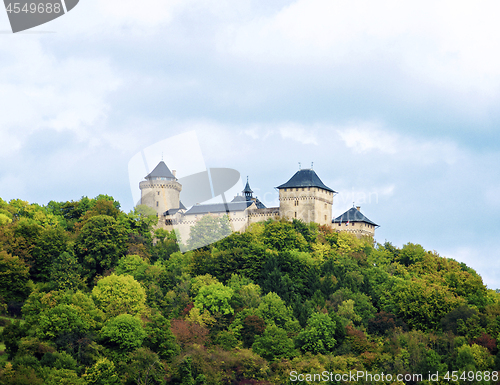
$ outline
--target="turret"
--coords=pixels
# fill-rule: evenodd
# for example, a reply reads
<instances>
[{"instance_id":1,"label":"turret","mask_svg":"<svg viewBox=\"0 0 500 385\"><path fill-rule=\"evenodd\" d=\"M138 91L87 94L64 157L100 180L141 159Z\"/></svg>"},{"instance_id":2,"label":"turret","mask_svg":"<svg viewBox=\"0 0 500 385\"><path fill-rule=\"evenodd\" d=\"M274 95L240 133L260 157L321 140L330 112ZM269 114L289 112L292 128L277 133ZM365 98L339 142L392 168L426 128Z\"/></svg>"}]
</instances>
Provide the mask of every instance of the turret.
<instances>
[{"instance_id":1,"label":"turret","mask_svg":"<svg viewBox=\"0 0 500 385\"><path fill-rule=\"evenodd\" d=\"M182 187L175 176L175 170L171 172L165 163L162 161L145 177L145 181L140 182L139 186L141 190L141 203L155 209L158 217L162 218L165 212L171 209L178 209L180 206L180 199L179 197Z\"/></svg>"}]
</instances>

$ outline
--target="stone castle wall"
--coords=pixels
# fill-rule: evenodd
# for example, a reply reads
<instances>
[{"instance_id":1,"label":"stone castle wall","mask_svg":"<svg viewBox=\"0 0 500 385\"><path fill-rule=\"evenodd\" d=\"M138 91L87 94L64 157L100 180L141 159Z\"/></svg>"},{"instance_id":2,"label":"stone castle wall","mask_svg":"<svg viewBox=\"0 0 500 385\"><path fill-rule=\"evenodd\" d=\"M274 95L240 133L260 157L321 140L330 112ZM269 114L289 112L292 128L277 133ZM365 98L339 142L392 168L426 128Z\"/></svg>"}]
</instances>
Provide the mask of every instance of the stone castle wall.
<instances>
[{"instance_id":1,"label":"stone castle wall","mask_svg":"<svg viewBox=\"0 0 500 385\"><path fill-rule=\"evenodd\" d=\"M362 222L347 222L343 223L331 223L332 229L336 231L349 232L358 236L369 236L373 237L375 232L375 226L373 225Z\"/></svg>"},{"instance_id":2,"label":"stone castle wall","mask_svg":"<svg viewBox=\"0 0 500 385\"><path fill-rule=\"evenodd\" d=\"M314 222L324 225L330 224L332 219L332 206L334 193L326 190L314 187L302 187L298 188L283 188L279 190L280 208L280 216L284 218L301 220L307 223Z\"/></svg>"},{"instance_id":3,"label":"stone castle wall","mask_svg":"<svg viewBox=\"0 0 500 385\"><path fill-rule=\"evenodd\" d=\"M164 212L170 209L174 209L179 208L181 186L177 181L157 180L145 181L140 182L139 186L141 190L141 203L155 209L159 218L162 218Z\"/></svg>"}]
</instances>

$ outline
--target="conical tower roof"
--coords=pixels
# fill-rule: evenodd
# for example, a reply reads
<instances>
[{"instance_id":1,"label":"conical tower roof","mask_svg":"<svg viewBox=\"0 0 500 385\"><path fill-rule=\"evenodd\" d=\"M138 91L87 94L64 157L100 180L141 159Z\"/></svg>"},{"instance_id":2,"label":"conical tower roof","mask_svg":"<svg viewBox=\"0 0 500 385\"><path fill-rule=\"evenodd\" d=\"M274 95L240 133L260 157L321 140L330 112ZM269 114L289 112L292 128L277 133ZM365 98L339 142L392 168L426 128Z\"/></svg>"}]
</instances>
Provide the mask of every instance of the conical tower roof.
<instances>
[{"instance_id":1,"label":"conical tower roof","mask_svg":"<svg viewBox=\"0 0 500 385\"><path fill-rule=\"evenodd\" d=\"M243 192L244 193L252 194L253 192L249 185L248 177L247 176L247 181L244 189Z\"/></svg>"},{"instance_id":2,"label":"conical tower roof","mask_svg":"<svg viewBox=\"0 0 500 385\"><path fill-rule=\"evenodd\" d=\"M175 179L175 177L164 162L165 161L160 161L159 164L144 178L147 179L157 178L159 177L171 179Z\"/></svg>"}]
</instances>

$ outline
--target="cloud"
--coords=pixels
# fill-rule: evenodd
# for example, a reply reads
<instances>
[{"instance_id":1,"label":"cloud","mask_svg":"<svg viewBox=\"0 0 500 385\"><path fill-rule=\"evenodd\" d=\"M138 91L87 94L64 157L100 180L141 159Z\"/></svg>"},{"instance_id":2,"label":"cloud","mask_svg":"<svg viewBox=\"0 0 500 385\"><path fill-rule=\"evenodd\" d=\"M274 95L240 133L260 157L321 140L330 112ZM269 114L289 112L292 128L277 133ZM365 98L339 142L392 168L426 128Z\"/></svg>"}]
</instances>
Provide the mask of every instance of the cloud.
<instances>
[{"instance_id":1,"label":"cloud","mask_svg":"<svg viewBox=\"0 0 500 385\"><path fill-rule=\"evenodd\" d=\"M373 67L382 64L391 66L393 71L405 73L408 77L437 86L460 91L464 97L473 90L480 90L482 101L497 97L500 84L500 54L493 48L500 45L500 26L495 17L500 9L500 5L494 1L486 1L474 6L464 2L458 3L451 1L425 1L417 3L400 2L392 0L374 2L369 0L350 1L298 0L270 16L254 18L245 22L238 21L227 27L225 32L219 35L218 49L255 62L288 67L316 67L316 70L363 63L366 71L373 71Z\"/></svg>"},{"instance_id":2,"label":"cloud","mask_svg":"<svg viewBox=\"0 0 500 385\"><path fill-rule=\"evenodd\" d=\"M4 40L0 48L4 54L0 71L0 94L2 117L0 124L4 148L0 153L3 157L10 156L21 148L28 137L38 130L45 129L53 129L58 132L68 130L74 132L81 140L92 141L98 140L99 133L97 129L105 119L109 108L108 96L117 89L120 83L120 78L105 59L57 58L43 50L39 41L35 39L13 42Z\"/></svg>"},{"instance_id":3,"label":"cloud","mask_svg":"<svg viewBox=\"0 0 500 385\"><path fill-rule=\"evenodd\" d=\"M397 155L400 159L411 158L418 160L424 164L430 164L438 162L444 162L448 164L454 164L463 154L463 150L459 150L457 144L450 140L438 139L419 139L407 134L405 135L383 128L381 124L376 124L368 122L361 123L337 129L338 134L347 147L352 149L356 153L362 154L374 151L389 155Z\"/></svg>"},{"instance_id":4,"label":"cloud","mask_svg":"<svg viewBox=\"0 0 500 385\"><path fill-rule=\"evenodd\" d=\"M317 140L314 134L314 130L311 128L307 129L298 125L294 124L287 124L280 127L279 132L283 139L290 139L294 141L304 144L313 144L317 146L318 144Z\"/></svg>"}]
</instances>

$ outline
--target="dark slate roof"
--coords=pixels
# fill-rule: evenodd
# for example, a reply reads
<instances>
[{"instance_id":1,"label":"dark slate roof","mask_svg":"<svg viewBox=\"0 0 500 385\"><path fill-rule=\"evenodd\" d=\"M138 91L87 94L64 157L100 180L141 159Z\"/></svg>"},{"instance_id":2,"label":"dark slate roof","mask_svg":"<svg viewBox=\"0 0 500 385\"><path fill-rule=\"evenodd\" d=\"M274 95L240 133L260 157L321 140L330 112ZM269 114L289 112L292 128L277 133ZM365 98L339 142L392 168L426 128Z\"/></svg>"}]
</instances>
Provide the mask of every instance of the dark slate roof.
<instances>
[{"instance_id":1,"label":"dark slate roof","mask_svg":"<svg viewBox=\"0 0 500 385\"><path fill-rule=\"evenodd\" d=\"M186 215L198 214L217 213L229 211L229 212L242 211L246 209L254 203L253 201L243 201L241 202L229 202L225 204L223 203L208 204L196 205L192 206L185 214Z\"/></svg>"},{"instance_id":2,"label":"dark slate roof","mask_svg":"<svg viewBox=\"0 0 500 385\"><path fill-rule=\"evenodd\" d=\"M170 209L163 214L165 216L171 215L175 215L178 211L182 210L186 210L186 207L181 203L183 202L178 202L180 203L180 207L176 209Z\"/></svg>"},{"instance_id":3,"label":"dark slate roof","mask_svg":"<svg viewBox=\"0 0 500 385\"><path fill-rule=\"evenodd\" d=\"M283 184L277 187L278 189L287 188L310 187L316 187L335 193L337 192L324 185L324 184L317 175L314 170L310 169L302 169L295 173L290 180Z\"/></svg>"},{"instance_id":4,"label":"dark slate roof","mask_svg":"<svg viewBox=\"0 0 500 385\"><path fill-rule=\"evenodd\" d=\"M375 226L379 226L378 225L370 220L354 207L353 207L341 215L336 218L332 220L332 223L345 223L349 221L350 222L364 222Z\"/></svg>"},{"instance_id":5,"label":"dark slate roof","mask_svg":"<svg viewBox=\"0 0 500 385\"><path fill-rule=\"evenodd\" d=\"M178 209L170 209L163 214L165 216L174 215L180 210L182 209L180 208L176 208Z\"/></svg>"},{"instance_id":6,"label":"dark slate roof","mask_svg":"<svg viewBox=\"0 0 500 385\"><path fill-rule=\"evenodd\" d=\"M266 208L266 206L256 198L252 198L243 196L241 195L236 195L231 202L233 203L236 202L246 202L244 201L251 202L255 202L256 205L258 209Z\"/></svg>"},{"instance_id":7,"label":"dark slate roof","mask_svg":"<svg viewBox=\"0 0 500 385\"><path fill-rule=\"evenodd\" d=\"M235 196L231 202L241 202L246 201L246 197L241 195L236 195L238 196Z\"/></svg>"},{"instance_id":8,"label":"dark slate roof","mask_svg":"<svg viewBox=\"0 0 500 385\"><path fill-rule=\"evenodd\" d=\"M253 192L250 187L249 185L248 178L247 179L246 185L243 191L243 193L248 193L252 194Z\"/></svg>"},{"instance_id":9,"label":"dark slate roof","mask_svg":"<svg viewBox=\"0 0 500 385\"><path fill-rule=\"evenodd\" d=\"M153 170L153 171L146 176L145 179L148 179L158 177L162 177L166 178L175 179L175 177L164 162L165 161L160 161L160 162Z\"/></svg>"}]
</instances>

